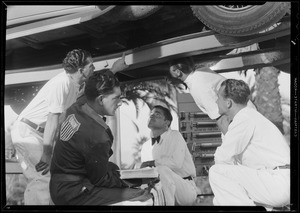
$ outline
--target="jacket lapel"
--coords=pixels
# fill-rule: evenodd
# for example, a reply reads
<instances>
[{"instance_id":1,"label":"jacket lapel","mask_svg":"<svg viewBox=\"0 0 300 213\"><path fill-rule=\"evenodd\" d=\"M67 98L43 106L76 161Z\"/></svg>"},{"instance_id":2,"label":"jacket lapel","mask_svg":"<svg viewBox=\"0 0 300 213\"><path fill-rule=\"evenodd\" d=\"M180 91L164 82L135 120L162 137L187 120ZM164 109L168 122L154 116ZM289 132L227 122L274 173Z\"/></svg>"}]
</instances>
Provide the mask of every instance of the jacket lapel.
<instances>
[{"instance_id":1,"label":"jacket lapel","mask_svg":"<svg viewBox=\"0 0 300 213\"><path fill-rule=\"evenodd\" d=\"M108 134L112 141L113 141L113 136L111 131L109 127L99 115L86 103L82 105L82 111L94 120L104 128Z\"/></svg>"}]
</instances>

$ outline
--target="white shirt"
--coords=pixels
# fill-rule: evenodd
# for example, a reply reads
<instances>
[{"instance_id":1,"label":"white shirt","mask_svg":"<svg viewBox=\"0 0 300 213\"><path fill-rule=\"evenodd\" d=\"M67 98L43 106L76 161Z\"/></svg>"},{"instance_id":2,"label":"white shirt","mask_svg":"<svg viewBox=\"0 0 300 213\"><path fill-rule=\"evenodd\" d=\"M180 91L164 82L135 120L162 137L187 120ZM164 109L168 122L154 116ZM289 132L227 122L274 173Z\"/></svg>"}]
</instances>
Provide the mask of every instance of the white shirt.
<instances>
[{"instance_id":1,"label":"white shirt","mask_svg":"<svg viewBox=\"0 0 300 213\"><path fill-rule=\"evenodd\" d=\"M183 177L191 176L194 177L196 176L196 171L195 166L193 160L186 143L180 132L176 130L169 130L165 132L161 135L160 143L155 143L152 147L152 143L151 139L144 143L142 147L141 154L142 163L143 162L151 160L155 160L155 165L157 166L162 165L167 166L173 171L180 176Z\"/></svg>"},{"instance_id":2,"label":"white shirt","mask_svg":"<svg viewBox=\"0 0 300 213\"><path fill-rule=\"evenodd\" d=\"M283 136L276 126L261 114L255 110L248 107L245 107L236 114L228 128L228 131L225 135L221 146L216 149L215 156L215 164L240 164L251 168L258 169L267 168L271 169L277 166L288 164L290 164L290 149Z\"/></svg>"},{"instance_id":3,"label":"white shirt","mask_svg":"<svg viewBox=\"0 0 300 213\"><path fill-rule=\"evenodd\" d=\"M218 105L216 104L217 98L217 92L220 86L220 85L226 78L218 74L206 67L204 67L189 74L187 78L186 78L184 82L186 83L193 98L195 102L200 109L202 111L208 115L211 119L215 119L219 117L220 115L218 111Z\"/></svg>"},{"instance_id":4,"label":"white shirt","mask_svg":"<svg viewBox=\"0 0 300 213\"><path fill-rule=\"evenodd\" d=\"M48 113L61 113L73 104L76 100L79 94L80 85L73 80L66 72L62 72L57 75L47 82L41 89L38 93L28 105L20 114L19 119L23 117L28 119L38 125L44 127L47 120Z\"/></svg>"}]
</instances>

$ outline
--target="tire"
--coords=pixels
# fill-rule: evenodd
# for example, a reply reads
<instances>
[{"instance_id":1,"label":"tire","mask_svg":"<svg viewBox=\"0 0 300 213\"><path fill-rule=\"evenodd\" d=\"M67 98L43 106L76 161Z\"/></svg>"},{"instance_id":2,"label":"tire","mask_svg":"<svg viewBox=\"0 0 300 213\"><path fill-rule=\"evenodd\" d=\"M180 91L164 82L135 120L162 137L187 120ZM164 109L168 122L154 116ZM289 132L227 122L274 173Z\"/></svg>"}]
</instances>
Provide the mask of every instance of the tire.
<instances>
[{"instance_id":1,"label":"tire","mask_svg":"<svg viewBox=\"0 0 300 213\"><path fill-rule=\"evenodd\" d=\"M290 7L290 2L267 2L262 5L232 5L235 7L231 8L225 5L207 6L190 6L195 16L204 24L211 29L221 34L233 36L246 36L256 34L262 31L267 29L271 26L277 22L289 11Z\"/></svg>"}]
</instances>

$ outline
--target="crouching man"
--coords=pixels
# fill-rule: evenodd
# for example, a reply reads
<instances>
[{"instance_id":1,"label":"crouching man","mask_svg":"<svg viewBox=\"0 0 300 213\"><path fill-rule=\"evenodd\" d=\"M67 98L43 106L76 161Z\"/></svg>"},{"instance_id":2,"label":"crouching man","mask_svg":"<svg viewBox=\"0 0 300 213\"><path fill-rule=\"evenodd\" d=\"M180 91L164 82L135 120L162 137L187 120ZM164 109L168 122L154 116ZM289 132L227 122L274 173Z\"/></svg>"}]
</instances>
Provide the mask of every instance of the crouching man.
<instances>
[{"instance_id":1,"label":"crouching man","mask_svg":"<svg viewBox=\"0 0 300 213\"><path fill-rule=\"evenodd\" d=\"M163 193L165 198L165 204L169 206L176 205L193 205L197 197L198 190L193 179L196 175L195 165L186 143L180 132L176 130L172 130L169 128L172 121L172 116L170 112L167 108L160 106L155 106L152 110L148 122L148 126L151 130L151 139L143 144L141 152L141 162L142 160L141 168L149 166L150 167L154 166L157 168Z\"/></svg>"},{"instance_id":2,"label":"crouching man","mask_svg":"<svg viewBox=\"0 0 300 213\"><path fill-rule=\"evenodd\" d=\"M223 81L219 90L217 104L221 115L225 114L232 120L225 135L221 146L216 149L215 156L215 164L209 169L209 181L212 189L215 196L213 201L214 205L239 205L247 206L262 205L266 207L280 207L289 204L290 200L290 149L279 129L270 121L261 114L255 110L246 106L250 95L250 90L247 84L240 80L228 79Z\"/></svg>"},{"instance_id":3,"label":"crouching man","mask_svg":"<svg viewBox=\"0 0 300 213\"><path fill-rule=\"evenodd\" d=\"M121 92L119 82L110 70L103 70L95 73L87 80L85 90L85 99L81 99L76 102L67 110L65 118L60 128L59 137L54 149L50 170L51 175L50 186L50 193L52 200L55 205L111 205L125 201L130 205L136 204L137 202L153 205L152 196L148 190L144 190L133 188L129 188L130 184L120 179L119 170L118 166L108 160L113 153L112 149L113 137L110 129L105 122L104 115L113 116L116 110L121 104Z\"/></svg>"}]
</instances>

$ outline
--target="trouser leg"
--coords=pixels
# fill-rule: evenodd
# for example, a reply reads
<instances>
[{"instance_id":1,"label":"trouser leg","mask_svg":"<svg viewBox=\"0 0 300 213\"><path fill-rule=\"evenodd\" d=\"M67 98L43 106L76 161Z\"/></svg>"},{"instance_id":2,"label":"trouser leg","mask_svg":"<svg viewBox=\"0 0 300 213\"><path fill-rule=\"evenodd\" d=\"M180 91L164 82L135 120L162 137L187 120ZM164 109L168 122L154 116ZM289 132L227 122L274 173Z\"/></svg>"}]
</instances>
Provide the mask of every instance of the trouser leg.
<instances>
[{"instance_id":1,"label":"trouser leg","mask_svg":"<svg viewBox=\"0 0 300 213\"><path fill-rule=\"evenodd\" d=\"M169 168L165 166L157 166L160 177L161 182L163 191L166 199L166 205L175 205L175 200L180 205L190 205L194 204L195 201L197 196L197 188L193 180L186 180L181 177L175 173Z\"/></svg>"},{"instance_id":2,"label":"trouser leg","mask_svg":"<svg viewBox=\"0 0 300 213\"><path fill-rule=\"evenodd\" d=\"M21 166L24 176L28 179L28 183L26 189L24 193L24 201L25 205L48 205L50 197L49 190L49 186L50 174L41 175L42 172L36 172L35 166L39 161L41 157L43 150L43 145L42 136L36 133L23 123L16 121L13 127L11 132L12 138L13 143L16 150L16 156Z\"/></svg>"},{"instance_id":3,"label":"trouser leg","mask_svg":"<svg viewBox=\"0 0 300 213\"><path fill-rule=\"evenodd\" d=\"M286 205L290 199L289 194L290 190L289 175L289 171L257 170L239 165L213 165L209 171L209 181L215 197L213 201L214 205L242 205L251 206L255 205L255 202L273 206L279 206Z\"/></svg>"},{"instance_id":4,"label":"trouser leg","mask_svg":"<svg viewBox=\"0 0 300 213\"><path fill-rule=\"evenodd\" d=\"M165 197L165 201L167 206L174 206L175 204L175 191L176 189L175 184L172 178L170 177L171 173L168 168L169 167L159 166L157 168L159 174L162 190Z\"/></svg>"}]
</instances>

